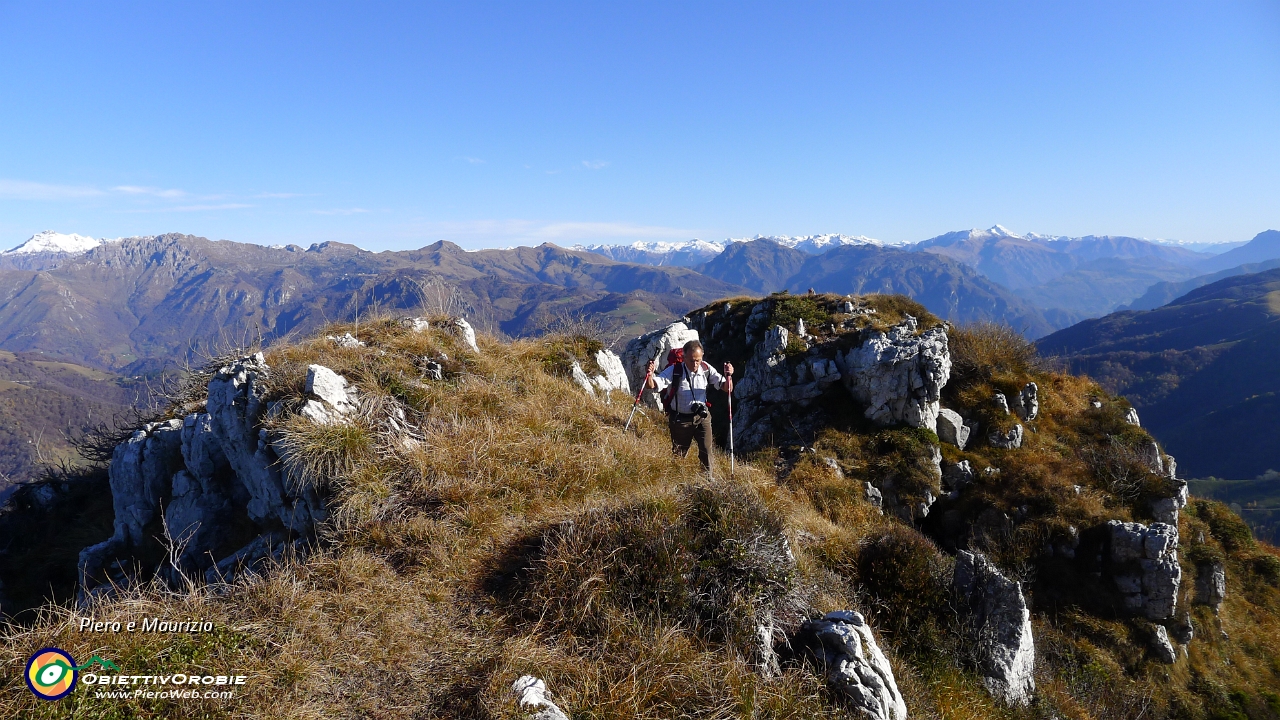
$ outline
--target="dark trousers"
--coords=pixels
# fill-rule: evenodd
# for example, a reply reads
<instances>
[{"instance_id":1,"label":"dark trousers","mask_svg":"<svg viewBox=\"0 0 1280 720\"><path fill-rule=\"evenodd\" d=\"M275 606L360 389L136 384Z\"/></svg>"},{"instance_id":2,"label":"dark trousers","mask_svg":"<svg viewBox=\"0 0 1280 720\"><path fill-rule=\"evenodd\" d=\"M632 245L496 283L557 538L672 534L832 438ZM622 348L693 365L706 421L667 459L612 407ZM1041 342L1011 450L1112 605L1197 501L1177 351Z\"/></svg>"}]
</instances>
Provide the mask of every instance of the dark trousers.
<instances>
[{"instance_id":1,"label":"dark trousers","mask_svg":"<svg viewBox=\"0 0 1280 720\"><path fill-rule=\"evenodd\" d=\"M673 414L669 415L669 429L671 437L673 454L679 457L686 456L693 441L697 442L699 459L704 469L710 469L710 449L712 444L711 421L711 416L701 417L691 414Z\"/></svg>"}]
</instances>

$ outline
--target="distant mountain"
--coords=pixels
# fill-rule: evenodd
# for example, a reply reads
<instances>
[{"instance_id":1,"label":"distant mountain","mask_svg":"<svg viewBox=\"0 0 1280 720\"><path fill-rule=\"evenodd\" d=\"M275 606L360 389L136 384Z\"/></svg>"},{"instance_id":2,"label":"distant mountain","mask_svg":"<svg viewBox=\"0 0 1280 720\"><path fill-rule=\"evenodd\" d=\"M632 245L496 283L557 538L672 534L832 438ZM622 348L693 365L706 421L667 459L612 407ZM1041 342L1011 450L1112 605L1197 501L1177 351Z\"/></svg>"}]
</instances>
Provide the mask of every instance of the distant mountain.
<instances>
[{"instance_id":1,"label":"distant mountain","mask_svg":"<svg viewBox=\"0 0 1280 720\"><path fill-rule=\"evenodd\" d=\"M748 288L759 293L768 293L787 287L790 279L801 267L810 256L803 251L785 246L772 239L762 238L747 242L734 242L720 255L697 268L702 273L711 277Z\"/></svg>"},{"instance_id":2,"label":"distant mountain","mask_svg":"<svg viewBox=\"0 0 1280 720\"><path fill-rule=\"evenodd\" d=\"M261 334L267 340L314 328L331 319L346 318L378 308L407 310L423 303L458 307L480 326L515 336L536 333L558 317L588 312L608 317L630 331L639 332L660 318L676 316L717 298L742 293L745 289L678 267L653 267L615 262L595 254L571 251L553 246L470 252L444 241L415 251L374 253L339 243L274 248L173 234L103 243L48 270L0 270L0 348L16 352L38 352L108 370L128 370L130 374L195 355L199 344L240 344Z\"/></svg>"},{"instance_id":3,"label":"distant mountain","mask_svg":"<svg viewBox=\"0 0 1280 720\"><path fill-rule=\"evenodd\" d=\"M1141 412L1142 423L1177 457L1183 475L1249 478L1280 466L1280 288L1279 269L1227 278L1194 290L1164 306L1150 311L1124 311L1081 323L1044 338L1037 343L1042 353L1061 356L1074 372L1089 374L1113 392L1125 395Z\"/></svg>"},{"instance_id":4,"label":"distant mountain","mask_svg":"<svg viewBox=\"0 0 1280 720\"><path fill-rule=\"evenodd\" d=\"M693 267L714 257L725 249L727 243L695 240L679 242L638 242L628 245L598 245L574 246L573 250L590 252L602 255L616 261L658 266L670 266Z\"/></svg>"},{"instance_id":5,"label":"distant mountain","mask_svg":"<svg viewBox=\"0 0 1280 720\"><path fill-rule=\"evenodd\" d=\"M1180 247L1156 243L1148 240L1121 236L1088 236L1076 238L1035 234L1018 235L997 224L989 229L951 232L914 245L915 250L948 256L976 269L987 277L1010 289L1042 310L1066 317L1089 317L1104 314L1138 297L1153 283L1182 280L1197 274L1196 265L1212 256Z\"/></svg>"},{"instance_id":6,"label":"distant mountain","mask_svg":"<svg viewBox=\"0 0 1280 720\"><path fill-rule=\"evenodd\" d=\"M1179 281L1197 273L1192 267L1174 263L1154 256L1142 258L1103 257L1087 261L1070 271L1038 285L1017 289L1015 293L1041 309L1064 308L1085 317L1097 317L1113 311L1134 299L1136 295L1154 284Z\"/></svg>"},{"instance_id":7,"label":"distant mountain","mask_svg":"<svg viewBox=\"0 0 1280 720\"><path fill-rule=\"evenodd\" d=\"M1280 258L1280 231L1268 230L1260 233L1244 245L1206 260L1198 265L1202 273L1214 272L1247 264L1263 262Z\"/></svg>"},{"instance_id":8,"label":"distant mountain","mask_svg":"<svg viewBox=\"0 0 1280 720\"><path fill-rule=\"evenodd\" d=\"M767 240L807 254L820 254L834 248L852 245L896 245L863 236L852 236L837 234L821 234L801 236L770 236L758 235L753 238L733 238L720 242L696 240L677 242L636 242L629 245L579 245L572 249L600 254L618 261L660 266L673 265L687 267L695 267L712 259L734 244L744 244L759 240Z\"/></svg>"},{"instance_id":9,"label":"distant mountain","mask_svg":"<svg viewBox=\"0 0 1280 720\"><path fill-rule=\"evenodd\" d=\"M733 244L720 256L698 268L710 277L763 292L783 290L802 293L811 288L820 293L898 293L910 296L939 316L955 321L995 320L1007 322L1032 337L1038 337L1053 330L1055 326L1029 304L962 263L943 256L869 244L841 246L818 255L809 255L762 237L753 241Z\"/></svg>"},{"instance_id":10,"label":"distant mountain","mask_svg":"<svg viewBox=\"0 0 1280 720\"><path fill-rule=\"evenodd\" d=\"M1228 277L1265 271L1280 266L1280 258L1262 262L1246 264L1204 275L1197 276L1186 280L1171 282L1161 282L1154 284L1140 297L1128 305L1117 309L1122 310L1148 310L1160 307L1195 289Z\"/></svg>"}]
</instances>

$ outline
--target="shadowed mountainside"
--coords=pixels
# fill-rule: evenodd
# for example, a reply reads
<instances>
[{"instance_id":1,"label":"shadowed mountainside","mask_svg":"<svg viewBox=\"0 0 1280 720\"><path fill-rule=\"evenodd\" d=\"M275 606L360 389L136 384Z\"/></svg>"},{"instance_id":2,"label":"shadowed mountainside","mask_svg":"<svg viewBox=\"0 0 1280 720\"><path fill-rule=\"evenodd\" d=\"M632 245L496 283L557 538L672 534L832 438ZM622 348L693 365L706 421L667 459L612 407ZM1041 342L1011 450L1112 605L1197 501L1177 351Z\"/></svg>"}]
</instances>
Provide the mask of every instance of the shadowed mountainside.
<instances>
[{"instance_id":1,"label":"shadowed mountainside","mask_svg":"<svg viewBox=\"0 0 1280 720\"><path fill-rule=\"evenodd\" d=\"M1042 352L1063 357L1073 372L1088 374L1113 392L1125 394L1143 413L1144 424L1177 456L1185 472L1193 476L1251 477L1280 466L1280 363L1280 268L1264 272L1227 278L1195 290L1169 304L1150 311L1125 311L1081 323L1042 339L1038 344Z\"/></svg>"}]
</instances>

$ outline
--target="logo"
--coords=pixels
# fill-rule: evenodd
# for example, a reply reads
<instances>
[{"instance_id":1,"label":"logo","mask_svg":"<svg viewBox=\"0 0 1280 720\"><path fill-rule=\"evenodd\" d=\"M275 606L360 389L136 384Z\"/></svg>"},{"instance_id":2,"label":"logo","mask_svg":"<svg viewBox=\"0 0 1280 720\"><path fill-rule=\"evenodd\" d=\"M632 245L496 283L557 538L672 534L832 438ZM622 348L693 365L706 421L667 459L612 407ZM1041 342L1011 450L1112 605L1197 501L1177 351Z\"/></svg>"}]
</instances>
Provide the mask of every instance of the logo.
<instances>
[{"instance_id":1,"label":"logo","mask_svg":"<svg viewBox=\"0 0 1280 720\"><path fill-rule=\"evenodd\" d=\"M87 669L97 664L104 668L119 671L119 667L111 661L95 655L88 663L79 667L68 653L58 648L48 647L36 652L27 662L25 677L29 688L36 696L46 700L58 700L72 691L77 683L80 671Z\"/></svg>"},{"instance_id":2,"label":"logo","mask_svg":"<svg viewBox=\"0 0 1280 720\"><path fill-rule=\"evenodd\" d=\"M31 656L26 667L25 677L29 688L37 697L51 701L60 699L70 693L75 686L79 677L79 670L71 656L61 649L50 647L38 651Z\"/></svg>"}]
</instances>

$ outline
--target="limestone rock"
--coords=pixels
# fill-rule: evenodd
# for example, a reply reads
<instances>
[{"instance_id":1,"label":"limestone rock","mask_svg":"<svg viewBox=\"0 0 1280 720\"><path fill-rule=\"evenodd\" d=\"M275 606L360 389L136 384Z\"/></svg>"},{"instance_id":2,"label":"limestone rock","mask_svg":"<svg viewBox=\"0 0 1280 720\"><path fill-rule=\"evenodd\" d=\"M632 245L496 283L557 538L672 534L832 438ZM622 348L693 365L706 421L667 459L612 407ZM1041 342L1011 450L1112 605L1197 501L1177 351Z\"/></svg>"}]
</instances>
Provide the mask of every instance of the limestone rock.
<instances>
[{"instance_id":1,"label":"limestone rock","mask_svg":"<svg viewBox=\"0 0 1280 720\"><path fill-rule=\"evenodd\" d=\"M1184 611L1172 628L1173 637L1181 645L1188 645L1194 638L1194 627L1190 613L1186 611Z\"/></svg>"},{"instance_id":2,"label":"limestone rock","mask_svg":"<svg viewBox=\"0 0 1280 720\"><path fill-rule=\"evenodd\" d=\"M1161 475L1165 475L1164 462L1159 447L1154 440L1149 440L1141 446L1138 450L1139 455L1151 472Z\"/></svg>"},{"instance_id":3,"label":"limestone rock","mask_svg":"<svg viewBox=\"0 0 1280 720\"><path fill-rule=\"evenodd\" d=\"M810 620L803 623L799 633L799 643L825 673L827 681L832 690L841 694L870 720L905 720L907 709L887 659L876 643L872 631L861 614L849 611L828 612L821 620Z\"/></svg>"},{"instance_id":4,"label":"limestone rock","mask_svg":"<svg viewBox=\"0 0 1280 720\"><path fill-rule=\"evenodd\" d=\"M1124 419L1129 424L1140 427L1141 425L1140 419L1137 411L1131 406L1127 411Z\"/></svg>"},{"instance_id":5,"label":"limestone rock","mask_svg":"<svg viewBox=\"0 0 1280 720\"><path fill-rule=\"evenodd\" d=\"M443 379L444 375L444 369L442 364L437 361L428 359L422 365L424 377L429 380L438 381Z\"/></svg>"},{"instance_id":6,"label":"limestone rock","mask_svg":"<svg viewBox=\"0 0 1280 720\"><path fill-rule=\"evenodd\" d=\"M1166 664L1174 664L1177 658L1177 654L1170 640L1167 629L1161 625L1157 625L1152 636L1150 645L1153 656L1157 661Z\"/></svg>"},{"instance_id":7,"label":"limestone rock","mask_svg":"<svg viewBox=\"0 0 1280 720\"><path fill-rule=\"evenodd\" d=\"M1222 562L1212 561L1198 564L1195 591L1195 603L1209 606L1216 612L1225 598L1226 589L1225 567Z\"/></svg>"},{"instance_id":8,"label":"limestone rock","mask_svg":"<svg viewBox=\"0 0 1280 720\"><path fill-rule=\"evenodd\" d=\"M571 378L574 383L578 385L589 395L595 396L595 387L591 380L585 373L579 363L575 360L572 364L571 369Z\"/></svg>"},{"instance_id":9,"label":"limestone rock","mask_svg":"<svg viewBox=\"0 0 1280 720\"><path fill-rule=\"evenodd\" d=\"M534 676L526 675L517 679L512 686L512 691L517 709L526 713L526 720L569 720L563 711L546 697L546 686L544 681Z\"/></svg>"},{"instance_id":10,"label":"limestone rock","mask_svg":"<svg viewBox=\"0 0 1280 720\"><path fill-rule=\"evenodd\" d=\"M904 321L885 332L872 331L861 345L851 348L846 354L837 356L837 364L846 386L857 400L866 407L865 416L882 425L901 423L936 431L940 393L950 376L951 364L946 328L939 326L916 336L917 320L908 315Z\"/></svg>"},{"instance_id":11,"label":"limestone rock","mask_svg":"<svg viewBox=\"0 0 1280 720\"><path fill-rule=\"evenodd\" d=\"M988 433L988 442L994 447L1004 449L1015 449L1020 448L1024 435L1023 426L1017 423L1012 429L1005 433L993 430Z\"/></svg>"},{"instance_id":12,"label":"limestone rock","mask_svg":"<svg viewBox=\"0 0 1280 720\"><path fill-rule=\"evenodd\" d=\"M953 588L963 603L962 607L974 636L977 663L988 691L995 697L1010 705L1023 706L1029 704L1035 689L1034 676L1035 652L1029 611L1019 583L1008 579L980 553L961 551L957 556L953 578Z\"/></svg>"},{"instance_id":13,"label":"limestone rock","mask_svg":"<svg viewBox=\"0 0 1280 720\"><path fill-rule=\"evenodd\" d=\"M326 516L324 505L312 484L285 481L282 461L261 423L267 412L261 383L269 369L260 353L222 367L209 382L204 410L162 423L149 424L114 449L109 474L116 515L113 537L80 553L81 592L91 592L98 586L129 582L126 573L142 557L168 556L167 565L158 570L168 580L249 564L283 549L286 535L302 541L311 536L315 524ZM322 373L320 384L308 386L335 399L333 380Z\"/></svg>"},{"instance_id":14,"label":"limestone rock","mask_svg":"<svg viewBox=\"0 0 1280 720\"><path fill-rule=\"evenodd\" d=\"M1035 382L1030 382L1025 385L1020 394L1019 401L1020 401L1019 414L1024 421L1034 421L1038 416L1039 409L1038 386Z\"/></svg>"},{"instance_id":15,"label":"limestone rock","mask_svg":"<svg viewBox=\"0 0 1280 720\"><path fill-rule=\"evenodd\" d=\"M1107 524L1109 531L1111 572L1115 586L1122 595L1127 608L1151 620L1162 621L1174 617L1181 578L1181 568L1177 560L1178 532L1176 527L1163 523L1154 523L1149 527L1138 523L1113 520Z\"/></svg>"},{"instance_id":16,"label":"limestone rock","mask_svg":"<svg viewBox=\"0 0 1280 720\"><path fill-rule=\"evenodd\" d=\"M937 424L937 433L940 439L954 445L960 449L964 449L970 436L970 428L964 424L963 418L953 410L941 408L938 415Z\"/></svg>"}]
</instances>

